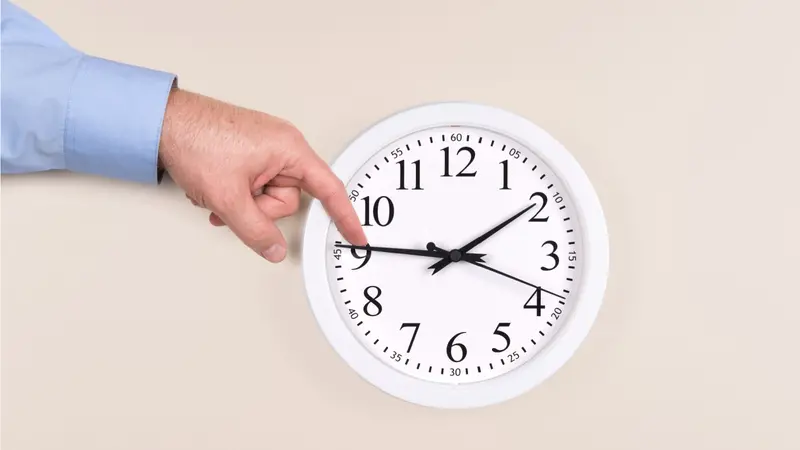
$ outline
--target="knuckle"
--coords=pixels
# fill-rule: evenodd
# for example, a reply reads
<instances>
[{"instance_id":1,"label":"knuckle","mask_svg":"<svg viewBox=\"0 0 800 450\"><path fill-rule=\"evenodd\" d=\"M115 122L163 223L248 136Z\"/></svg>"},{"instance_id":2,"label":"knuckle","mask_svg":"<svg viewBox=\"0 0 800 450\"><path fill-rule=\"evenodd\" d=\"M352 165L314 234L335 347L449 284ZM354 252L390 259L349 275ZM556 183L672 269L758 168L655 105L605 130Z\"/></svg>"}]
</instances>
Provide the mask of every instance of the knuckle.
<instances>
[{"instance_id":1,"label":"knuckle","mask_svg":"<svg viewBox=\"0 0 800 450\"><path fill-rule=\"evenodd\" d=\"M305 137L301 131L290 123L285 123L280 125L279 132L280 138L286 148L295 150L297 149L305 148Z\"/></svg>"}]
</instances>

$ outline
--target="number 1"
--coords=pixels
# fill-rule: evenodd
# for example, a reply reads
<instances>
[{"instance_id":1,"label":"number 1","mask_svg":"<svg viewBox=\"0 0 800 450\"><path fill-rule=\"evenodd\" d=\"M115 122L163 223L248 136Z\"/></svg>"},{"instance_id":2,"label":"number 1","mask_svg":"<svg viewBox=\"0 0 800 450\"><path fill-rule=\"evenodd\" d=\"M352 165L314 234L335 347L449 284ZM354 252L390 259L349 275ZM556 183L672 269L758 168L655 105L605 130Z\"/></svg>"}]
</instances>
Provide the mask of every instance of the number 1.
<instances>
[{"instance_id":1,"label":"number 1","mask_svg":"<svg viewBox=\"0 0 800 450\"><path fill-rule=\"evenodd\" d=\"M503 182L502 186L499 190L511 190L508 186L508 160L504 160L499 163L503 166Z\"/></svg>"}]
</instances>

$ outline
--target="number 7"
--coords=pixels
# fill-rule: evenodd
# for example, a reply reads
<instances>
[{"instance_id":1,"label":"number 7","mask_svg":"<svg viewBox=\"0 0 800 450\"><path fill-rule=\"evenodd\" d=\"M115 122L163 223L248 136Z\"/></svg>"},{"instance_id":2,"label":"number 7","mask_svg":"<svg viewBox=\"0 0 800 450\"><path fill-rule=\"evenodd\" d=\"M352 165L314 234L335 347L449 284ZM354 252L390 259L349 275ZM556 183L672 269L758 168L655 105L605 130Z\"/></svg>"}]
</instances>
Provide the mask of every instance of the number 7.
<instances>
[{"instance_id":1,"label":"number 7","mask_svg":"<svg viewBox=\"0 0 800 450\"><path fill-rule=\"evenodd\" d=\"M403 323L400 328L401 330L406 327L413 327L414 331L411 340L407 349L407 353L409 353L410 352L417 334L420 323Z\"/></svg>"}]
</instances>

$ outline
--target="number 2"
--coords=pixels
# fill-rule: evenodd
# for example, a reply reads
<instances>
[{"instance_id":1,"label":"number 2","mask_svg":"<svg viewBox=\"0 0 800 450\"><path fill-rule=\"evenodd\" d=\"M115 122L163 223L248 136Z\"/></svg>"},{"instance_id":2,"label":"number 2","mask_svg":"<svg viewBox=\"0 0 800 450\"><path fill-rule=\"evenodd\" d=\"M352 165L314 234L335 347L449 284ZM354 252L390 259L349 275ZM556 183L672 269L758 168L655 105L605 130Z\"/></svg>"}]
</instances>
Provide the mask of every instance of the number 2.
<instances>
[{"instance_id":1,"label":"number 2","mask_svg":"<svg viewBox=\"0 0 800 450\"><path fill-rule=\"evenodd\" d=\"M545 207L548 201L546 195L541 192L537 192L532 194L529 199L531 200L535 197L540 198L542 202L540 208L528 222L547 222L550 216L542 218L536 217L541 213Z\"/></svg>"}]
</instances>

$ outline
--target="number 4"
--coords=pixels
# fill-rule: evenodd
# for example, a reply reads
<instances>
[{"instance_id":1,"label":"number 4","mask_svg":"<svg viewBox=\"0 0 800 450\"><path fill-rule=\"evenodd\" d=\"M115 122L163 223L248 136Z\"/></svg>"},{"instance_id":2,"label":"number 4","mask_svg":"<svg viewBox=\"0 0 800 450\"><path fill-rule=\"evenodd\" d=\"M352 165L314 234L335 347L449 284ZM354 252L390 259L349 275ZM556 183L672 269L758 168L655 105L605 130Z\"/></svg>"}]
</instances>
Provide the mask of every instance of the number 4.
<instances>
[{"instance_id":1,"label":"number 4","mask_svg":"<svg viewBox=\"0 0 800 450\"><path fill-rule=\"evenodd\" d=\"M533 294L529 298L526 302L523 307L525 309L536 309L537 316L541 316L541 312L544 308L541 302L541 289L537 288ZM530 305L529 303L536 296L536 305Z\"/></svg>"}]
</instances>

